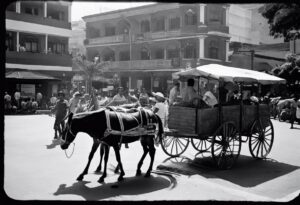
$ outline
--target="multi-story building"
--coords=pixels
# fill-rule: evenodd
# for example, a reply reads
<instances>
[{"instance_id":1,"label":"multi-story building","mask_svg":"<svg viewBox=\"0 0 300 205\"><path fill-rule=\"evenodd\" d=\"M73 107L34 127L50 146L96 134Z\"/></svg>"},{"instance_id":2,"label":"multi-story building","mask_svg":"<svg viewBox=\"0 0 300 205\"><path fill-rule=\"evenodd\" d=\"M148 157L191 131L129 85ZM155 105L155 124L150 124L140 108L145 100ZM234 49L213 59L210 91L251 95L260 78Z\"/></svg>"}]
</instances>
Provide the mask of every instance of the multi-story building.
<instances>
[{"instance_id":1,"label":"multi-story building","mask_svg":"<svg viewBox=\"0 0 300 205\"><path fill-rule=\"evenodd\" d=\"M21 91L21 95L34 97L37 92L42 92L43 95L47 97L61 89L65 89L66 83L72 78L72 67L71 56L68 51L68 42L71 35L71 3L62 1L16 1L7 6L6 11L6 87L5 89L12 94L17 90Z\"/></svg>"},{"instance_id":2,"label":"multi-story building","mask_svg":"<svg viewBox=\"0 0 300 205\"><path fill-rule=\"evenodd\" d=\"M71 22L72 26L72 35L69 40L69 50L73 55L80 54L86 54L86 50L83 41L84 43L85 37L85 22L84 22L81 20L77 21L75 21Z\"/></svg>"},{"instance_id":3,"label":"multi-story building","mask_svg":"<svg viewBox=\"0 0 300 205\"><path fill-rule=\"evenodd\" d=\"M97 57L104 61L111 61L107 73L111 77L116 75L120 78L122 86L130 88L139 88L144 87L150 91L166 91L169 85L172 81L172 73L190 67L211 63L226 64L228 60L229 39L228 16L228 5L222 4L185 4L171 3L165 4L160 3L145 6L102 13L83 17L83 19L86 23L86 37L85 44L87 51L87 57L90 61Z\"/></svg>"}]
</instances>

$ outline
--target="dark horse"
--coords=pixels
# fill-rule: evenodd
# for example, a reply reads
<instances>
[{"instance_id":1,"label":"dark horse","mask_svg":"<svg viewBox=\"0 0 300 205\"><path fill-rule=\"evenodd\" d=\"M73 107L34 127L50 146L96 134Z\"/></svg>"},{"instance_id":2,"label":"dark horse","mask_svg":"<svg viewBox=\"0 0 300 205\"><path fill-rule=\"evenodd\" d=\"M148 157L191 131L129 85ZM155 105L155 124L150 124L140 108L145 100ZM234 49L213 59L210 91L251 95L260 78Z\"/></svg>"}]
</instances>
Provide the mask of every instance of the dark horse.
<instances>
[{"instance_id":1,"label":"dark horse","mask_svg":"<svg viewBox=\"0 0 300 205\"><path fill-rule=\"evenodd\" d=\"M155 155L154 138L155 134L150 134L139 136L121 136L120 134L107 132L108 122L111 122L111 130L120 131L122 127L116 112L105 109L99 109L101 110L74 115L70 113L67 124L63 134L63 138L64 142L61 145L62 150L67 149L74 140L78 132L82 132L86 133L92 137L94 141L96 140L114 148L118 165L120 169L120 174L118 181L123 180L124 172L120 157L119 146L120 143L130 143L140 139L144 152L138 164L136 174L137 175L141 175L141 168L143 161L149 151L151 160L150 165L144 177L149 177L152 170ZM122 120L125 132L134 128L137 128L142 125L145 126L144 122L151 122L159 125L158 136L161 137L163 130L161 119L150 110L143 109L144 116L141 112L137 112L129 114L121 113L119 115L121 120ZM103 182L106 175L106 170L107 166L109 149L105 149L106 154L104 160L104 170L102 175L97 182ZM82 180L84 173L83 173L76 179ZM109 115L110 121L106 120ZM88 168L90 161L89 162L86 168Z\"/></svg>"}]
</instances>

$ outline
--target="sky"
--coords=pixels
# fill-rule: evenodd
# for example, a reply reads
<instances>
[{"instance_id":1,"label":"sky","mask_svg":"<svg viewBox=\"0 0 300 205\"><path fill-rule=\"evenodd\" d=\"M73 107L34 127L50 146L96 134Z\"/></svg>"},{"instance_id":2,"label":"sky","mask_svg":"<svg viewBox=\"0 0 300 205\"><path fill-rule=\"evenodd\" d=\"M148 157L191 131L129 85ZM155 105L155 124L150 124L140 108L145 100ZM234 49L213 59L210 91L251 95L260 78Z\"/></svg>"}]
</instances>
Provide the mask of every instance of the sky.
<instances>
[{"instance_id":1,"label":"sky","mask_svg":"<svg viewBox=\"0 0 300 205\"><path fill-rule=\"evenodd\" d=\"M80 20L84 16L101 13L101 12L105 12L114 10L118 10L133 7L141 6L145 5L152 4L151 2L74 2L72 3L71 12L71 21L76 21Z\"/></svg>"}]
</instances>

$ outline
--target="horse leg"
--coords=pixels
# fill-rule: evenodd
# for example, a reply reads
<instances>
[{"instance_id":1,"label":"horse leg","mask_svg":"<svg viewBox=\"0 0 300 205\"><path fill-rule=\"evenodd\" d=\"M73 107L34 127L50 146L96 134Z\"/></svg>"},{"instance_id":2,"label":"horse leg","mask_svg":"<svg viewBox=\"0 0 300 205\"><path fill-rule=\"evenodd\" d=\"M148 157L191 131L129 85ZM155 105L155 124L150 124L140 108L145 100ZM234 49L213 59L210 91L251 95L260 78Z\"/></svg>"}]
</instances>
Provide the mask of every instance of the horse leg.
<instances>
[{"instance_id":1,"label":"horse leg","mask_svg":"<svg viewBox=\"0 0 300 205\"><path fill-rule=\"evenodd\" d=\"M88 171L90 164L95 152L97 149L99 145L99 141L98 143L97 140L94 139L93 145L90 153L88 158L88 162L83 172L78 176L77 180L80 181L83 179L84 175L85 175L89 172Z\"/></svg>"},{"instance_id":2,"label":"horse leg","mask_svg":"<svg viewBox=\"0 0 300 205\"><path fill-rule=\"evenodd\" d=\"M139 162L137 167L136 176L142 175L141 174L141 168L144 160L149 151L148 147L147 146L147 142L146 144L145 140L143 136L141 139L141 144L143 148L144 153L143 154Z\"/></svg>"},{"instance_id":3,"label":"horse leg","mask_svg":"<svg viewBox=\"0 0 300 205\"><path fill-rule=\"evenodd\" d=\"M98 182L100 183L104 182L104 179L107 175L107 171L106 173L107 168L107 164L108 160L110 147L107 145L105 145L104 152L105 152L104 157L104 168L102 176L99 178Z\"/></svg>"},{"instance_id":4,"label":"horse leg","mask_svg":"<svg viewBox=\"0 0 300 205\"><path fill-rule=\"evenodd\" d=\"M100 162L95 172L101 172L101 167L103 158L105 151L105 149L109 149L110 148L106 145L101 143L100 148Z\"/></svg>"},{"instance_id":5,"label":"horse leg","mask_svg":"<svg viewBox=\"0 0 300 205\"><path fill-rule=\"evenodd\" d=\"M126 174L125 173L123 169L122 162L121 164L120 151L118 143L117 145L113 146L115 152L117 163L118 161L118 165L119 167L121 172L120 173L119 178L118 176L118 181L122 181L124 178L122 177Z\"/></svg>"},{"instance_id":6,"label":"horse leg","mask_svg":"<svg viewBox=\"0 0 300 205\"><path fill-rule=\"evenodd\" d=\"M155 159L155 154L156 150L154 146L154 136L152 137L148 136L147 139L147 141L149 149L150 159L151 157L150 165L145 175L145 177L149 177L151 176L151 172L153 167L154 157Z\"/></svg>"}]
</instances>

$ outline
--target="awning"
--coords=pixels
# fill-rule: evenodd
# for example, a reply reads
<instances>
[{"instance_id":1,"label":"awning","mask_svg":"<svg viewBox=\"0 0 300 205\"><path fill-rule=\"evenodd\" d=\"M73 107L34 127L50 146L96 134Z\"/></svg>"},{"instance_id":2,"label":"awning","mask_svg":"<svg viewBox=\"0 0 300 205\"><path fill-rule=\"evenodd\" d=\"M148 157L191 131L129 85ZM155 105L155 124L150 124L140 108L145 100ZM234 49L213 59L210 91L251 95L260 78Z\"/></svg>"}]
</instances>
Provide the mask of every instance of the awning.
<instances>
[{"instance_id":1,"label":"awning","mask_svg":"<svg viewBox=\"0 0 300 205\"><path fill-rule=\"evenodd\" d=\"M57 80L59 81L61 79L54 78L54 77L39 73L30 71L8 71L10 72L6 72L6 78L11 79L19 79L36 80Z\"/></svg>"},{"instance_id":2,"label":"awning","mask_svg":"<svg viewBox=\"0 0 300 205\"><path fill-rule=\"evenodd\" d=\"M208 64L210 65L205 65L197 67L197 68L186 70L187 71L178 72L174 74L180 78L184 78L205 77L214 79L218 80L222 80L226 82L239 83L243 83L247 84L249 83L274 84L285 83L285 80L281 78L261 72L251 70L232 67L220 65L218 64Z\"/></svg>"}]
</instances>

